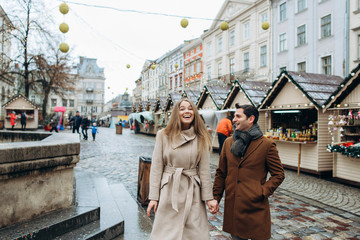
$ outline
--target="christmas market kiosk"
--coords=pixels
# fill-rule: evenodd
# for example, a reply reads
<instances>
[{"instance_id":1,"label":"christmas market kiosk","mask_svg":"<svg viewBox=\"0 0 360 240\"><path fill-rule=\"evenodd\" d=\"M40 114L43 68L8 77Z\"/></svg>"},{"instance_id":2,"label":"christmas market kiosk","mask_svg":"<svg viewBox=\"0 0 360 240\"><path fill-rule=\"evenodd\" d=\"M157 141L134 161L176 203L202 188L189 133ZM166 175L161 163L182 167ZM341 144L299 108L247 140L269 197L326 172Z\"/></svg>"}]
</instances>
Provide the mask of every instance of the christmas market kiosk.
<instances>
[{"instance_id":1,"label":"christmas market kiosk","mask_svg":"<svg viewBox=\"0 0 360 240\"><path fill-rule=\"evenodd\" d=\"M328 120L328 129L331 135L331 141L328 146L328 151L333 152L333 176L336 180L350 184L360 186L360 103L360 65L358 65L344 80L332 96L325 109L330 113Z\"/></svg>"},{"instance_id":2,"label":"christmas market kiosk","mask_svg":"<svg viewBox=\"0 0 360 240\"><path fill-rule=\"evenodd\" d=\"M250 104L257 108L263 99L265 94L269 89L271 83L260 81L244 81L240 82L235 80L230 91L227 96L226 100L222 106L222 110L215 112L219 122L223 118L225 118L229 112L236 112L235 105L236 104L242 105L246 104ZM258 123L263 132L265 131L265 112L259 112L259 116Z\"/></svg>"},{"instance_id":3,"label":"christmas market kiosk","mask_svg":"<svg viewBox=\"0 0 360 240\"><path fill-rule=\"evenodd\" d=\"M17 116L16 123L14 129L21 129L20 119L22 113L25 113L27 118L26 123L26 129L37 129L38 127L38 109L29 99L24 96L20 94L19 94L10 99L8 102L3 105L5 112L6 115L4 123L5 128L9 129L12 127L11 124L11 113L13 113L14 111L16 118Z\"/></svg>"},{"instance_id":4,"label":"christmas market kiosk","mask_svg":"<svg viewBox=\"0 0 360 240\"><path fill-rule=\"evenodd\" d=\"M226 85L220 86L222 85L212 84L204 86L202 91L196 104L199 110L199 112L205 122L206 126L207 126L208 130L212 137L212 148L217 150L219 147L218 138L216 129L217 129L218 120L216 117L216 111L220 110L226 98L228 93L230 90L230 86Z\"/></svg>"},{"instance_id":5,"label":"christmas market kiosk","mask_svg":"<svg viewBox=\"0 0 360 240\"><path fill-rule=\"evenodd\" d=\"M285 168L297 170L298 174L302 171L323 176L327 176L332 174L332 164L333 158L332 154L327 151L326 147L331 137L328 130L328 121L329 113L322 111L331 96L343 80L341 77L328 75L299 72L282 71L280 75L276 78L259 107L259 111L265 112L265 130L264 135L272 139L276 142L280 158Z\"/></svg>"}]
</instances>

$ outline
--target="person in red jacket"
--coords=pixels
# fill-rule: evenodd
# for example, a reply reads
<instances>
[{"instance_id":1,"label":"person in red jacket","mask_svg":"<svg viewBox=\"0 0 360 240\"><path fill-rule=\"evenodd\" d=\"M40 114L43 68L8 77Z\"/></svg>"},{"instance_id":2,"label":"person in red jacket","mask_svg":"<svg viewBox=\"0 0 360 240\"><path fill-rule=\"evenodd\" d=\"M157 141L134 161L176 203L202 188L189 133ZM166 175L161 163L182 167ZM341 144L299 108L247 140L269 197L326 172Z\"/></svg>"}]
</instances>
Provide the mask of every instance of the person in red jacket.
<instances>
[{"instance_id":1,"label":"person in red jacket","mask_svg":"<svg viewBox=\"0 0 360 240\"><path fill-rule=\"evenodd\" d=\"M10 122L13 130L14 128L15 124L16 126L16 121L17 117L15 113L15 111L13 111L10 115Z\"/></svg>"},{"instance_id":2,"label":"person in red jacket","mask_svg":"<svg viewBox=\"0 0 360 240\"><path fill-rule=\"evenodd\" d=\"M223 144L227 137L229 137L233 130L232 121L232 116L227 116L227 117L219 121L221 122L218 123L217 130L219 146L219 155L220 155L222 150Z\"/></svg>"}]
</instances>

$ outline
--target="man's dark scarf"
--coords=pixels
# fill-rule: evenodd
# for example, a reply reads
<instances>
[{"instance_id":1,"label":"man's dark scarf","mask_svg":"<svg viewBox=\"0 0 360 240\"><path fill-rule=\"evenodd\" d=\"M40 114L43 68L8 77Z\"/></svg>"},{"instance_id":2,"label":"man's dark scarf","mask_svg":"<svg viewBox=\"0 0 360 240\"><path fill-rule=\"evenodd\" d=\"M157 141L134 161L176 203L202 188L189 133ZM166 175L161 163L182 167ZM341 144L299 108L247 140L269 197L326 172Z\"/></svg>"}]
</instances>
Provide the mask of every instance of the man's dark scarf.
<instances>
[{"instance_id":1,"label":"man's dark scarf","mask_svg":"<svg viewBox=\"0 0 360 240\"><path fill-rule=\"evenodd\" d=\"M243 157L244 156L248 146L252 140L255 140L263 136L263 134L258 124L257 123L253 125L252 125L248 131L236 131L235 129L233 136L234 142L232 146L230 151L234 154L239 157Z\"/></svg>"}]
</instances>

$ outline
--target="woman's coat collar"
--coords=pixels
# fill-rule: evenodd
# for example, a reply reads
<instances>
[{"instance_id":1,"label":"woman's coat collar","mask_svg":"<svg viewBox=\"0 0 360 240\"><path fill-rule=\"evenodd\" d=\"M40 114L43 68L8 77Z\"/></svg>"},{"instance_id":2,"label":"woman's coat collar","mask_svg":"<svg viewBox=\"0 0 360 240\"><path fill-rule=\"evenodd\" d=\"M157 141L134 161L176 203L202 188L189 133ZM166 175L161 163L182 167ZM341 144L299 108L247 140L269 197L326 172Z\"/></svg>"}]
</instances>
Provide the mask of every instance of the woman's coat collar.
<instances>
[{"instance_id":1,"label":"woman's coat collar","mask_svg":"<svg viewBox=\"0 0 360 240\"><path fill-rule=\"evenodd\" d=\"M196 135L195 134L194 128L192 125L190 128L186 130L182 130L180 134L174 137L172 144L172 148L175 149L192 140L195 139Z\"/></svg>"}]
</instances>

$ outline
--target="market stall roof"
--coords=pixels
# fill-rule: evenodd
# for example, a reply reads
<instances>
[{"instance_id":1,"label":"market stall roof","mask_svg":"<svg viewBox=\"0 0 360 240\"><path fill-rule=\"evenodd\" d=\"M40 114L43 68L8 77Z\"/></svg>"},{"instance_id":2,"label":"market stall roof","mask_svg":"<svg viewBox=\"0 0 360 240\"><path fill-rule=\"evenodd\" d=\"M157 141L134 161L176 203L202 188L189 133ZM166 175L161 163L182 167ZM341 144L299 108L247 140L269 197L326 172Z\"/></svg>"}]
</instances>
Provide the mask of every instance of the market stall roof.
<instances>
[{"instance_id":1,"label":"market stall roof","mask_svg":"<svg viewBox=\"0 0 360 240\"><path fill-rule=\"evenodd\" d=\"M205 85L202 90L201 94L197 103L197 106L199 109L203 107L203 105L205 102L207 97L210 97L214 103L218 111L219 110L220 110L229 92L231 87L227 85L220 86L220 85L207 86Z\"/></svg>"},{"instance_id":2,"label":"market stall roof","mask_svg":"<svg viewBox=\"0 0 360 240\"><path fill-rule=\"evenodd\" d=\"M148 111L144 111L144 112L137 113L140 114L140 121L141 123L145 123L145 119L146 120L150 122L153 122L154 124L154 117L153 112Z\"/></svg>"},{"instance_id":3,"label":"market stall roof","mask_svg":"<svg viewBox=\"0 0 360 240\"><path fill-rule=\"evenodd\" d=\"M352 70L350 74L342 81L338 87L331 96L326 104L326 109L330 108L331 107L345 107L343 106L338 106L355 88L359 86L360 80L360 63L356 68ZM357 106L358 108L358 103Z\"/></svg>"},{"instance_id":4,"label":"market stall roof","mask_svg":"<svg viewBox=\"0 0 360 240\"><path fill-rule=\"evenodd\" d=\"M148 99L145 110L148 111L152 111L150 110L154 109L157 99Z\"/></svg>"},{"instance_id":5,"label":"market stall roof","mask_svg":"<svg viewBox=\"0 0 360 240\"><path fill-rule=\"evenodd\" d=\"M190 90L185 90L183 94L183 96L188 98L189 99L196 105L200 96L201 92L198 90L192 90L188 89Z\"/></svg>"},{"instance_id":6,"label":"market stall roof","mask_svg":"<svg viewBox=\"0 0 360 240\"><path fill-rule=\"evenodd\" d=\"M332 75L318 74L302 72L282 71L279 76L275 79L258 108L261 109L265 109L266 106L270 106L271 104L281 91L288 82L294 84L296 89L298 89L302 92L303 96L307 98L310 102L312 106L313 105L318 109L325 108L325 105L330 97L338 87L343 80L341 77Z\"/></svg>"},{"instance_id":7,"label":"market stall roof","mask_svg":"<svg viewBox=\"0 0 360 240\"><path fill-rule=\"evenodd\" d=\"M167 101L165 105L164 111L168 111L171 107L172 106L183 97L181 93L172 93L168 94L168 96Z\"/></svg>"},{"instance_id":8,"label":"market stall roof","mask_svg":"<svg viewBox=\"0 0 360 240\"><path fill-rule=\"evenodd\" d=\"M156 101L153 108L152 107L153 112L156 112L160 110L163 110L167 101L167 98L165 97L158 97L160 98L156 99Z\"/></svg>"},{"instance_id":9,"label":"market stall roof","mask_svg":"<svg viewBox=\"0 0 360 240\"><path fill-rule=\"evenodd\" d=\"M14 96L1 106L7 109L12 107L10 105L15 101L22 99L26 102L27 106L24 106L20 109L26 110L39 109L37 108L39 107L34 104L26 97L21 94L18 94Z\"/></svg>"},{"instance_id":10,"label":"market stall roof","mask_svg":"<svg viewBox=\"0 0 360 240\"><path fill-rule=\"evenodd\" d=\"M133 103L132 113L133 111L134 113L138 111L140 104L140 102L137 102Z\"/></svg>"},{"instance_id":11,"label":"market stall roof","mask_svg":"<svg viewBox=\"0 0 360 240\"><path fill-rule=\"evenodd\" d=\"M258 107L261 101L271 85L271 83L262 81L244 81L240 82L236 79L232 86L230 91L227 96L221 109L225 109L229 108L235 99L237 95L240 91L244 93L245 97L250 101L253 106Z\"/></svg>"}]
</instances>

